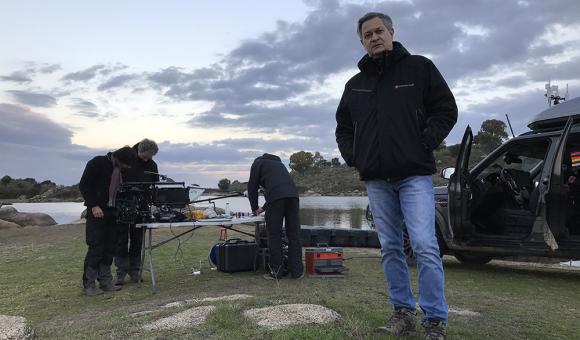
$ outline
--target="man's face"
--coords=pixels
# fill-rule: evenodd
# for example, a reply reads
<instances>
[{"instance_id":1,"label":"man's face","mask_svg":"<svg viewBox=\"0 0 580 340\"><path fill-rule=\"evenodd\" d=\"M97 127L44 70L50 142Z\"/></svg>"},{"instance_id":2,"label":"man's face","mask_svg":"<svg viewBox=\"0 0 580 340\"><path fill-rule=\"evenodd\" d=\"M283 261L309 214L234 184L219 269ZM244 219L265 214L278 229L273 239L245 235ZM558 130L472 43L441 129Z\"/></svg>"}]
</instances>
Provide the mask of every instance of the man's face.
<instances>
[{"instance_id":1,"label":"man's face","mask_svg":"<svg viewBox=\"0 0 580 340\"><path fill-rule=\"evenodd\" d=\"M152 159L153 155L149 152L138 152L138 157L145 162L146 162Z\"/></svg>"},{"instance_id":2,"label":"man's face","mask_svg":"<svg viewBox=\"0 0 580 340\"><path fill-rule=\"evenodd\" d=\"M119 168L123 170L125 170L131 167L127 164L120 162L118 162Z\"/></svg>"},{"instance_id":3,"label":"man's face","mask_svg":"<svg viewBox=\"0 0 580 340\"><path fill-rule=\"evenodd\" d=\"M361 41L367 53L372 57L380 55L384 52L392 50L393 46L392 44L394 33L394 28L387 28L381 19L376 17L364 22L361 27Z\"/></svg>"},{"instance_id":4,"label":"man's face","mask_svg":"<svg viewBox=\"0 0 580 340\"><path fill-rule=\"evenodd\" d=\"M122 162L120 161L115 157L112 158L113 162L113 166L115 167L119 167L122 171L123 170L130 168L130 165Z\"/></svg>"}]
</instances>

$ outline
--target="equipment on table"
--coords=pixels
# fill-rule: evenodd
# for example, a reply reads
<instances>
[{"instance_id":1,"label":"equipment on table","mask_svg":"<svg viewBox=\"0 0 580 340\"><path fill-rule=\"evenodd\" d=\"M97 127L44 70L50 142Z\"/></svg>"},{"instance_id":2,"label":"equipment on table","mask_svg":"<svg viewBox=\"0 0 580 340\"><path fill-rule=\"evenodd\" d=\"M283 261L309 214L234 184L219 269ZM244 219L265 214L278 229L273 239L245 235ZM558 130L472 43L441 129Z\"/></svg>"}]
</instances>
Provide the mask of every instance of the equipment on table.
<instances>
[{"instance_id":1,"label":"equipment on table","mask_svg":"<svg viewBox=\"0 0 580 340\"><path fill-rule=\"evenodd\" d=\"M215 263L218 269L223 272L233 272L252 271L256 269L257 252L258 248L256 243L254 241L250 241L238 239L230 239L222 243L215 244Z\"/></svg>"},{"instance_id":2,"label":"equipment on table","mask_svg":"<svg viewBox=\"0 0 580 340\"><path fill-rule=\"evenodd\" d=\"M344 277L344 273L349 270L343 264L344 257L342 248L338 247L317 247L315 248L306 248L305 252L306 272L309 276L318 277Z\"/></svg>"},{"instance_id":3,"label":"equipment on table","mask_svg":"<svg viewBox=\"0 0 580 340\"><path fill-rule=\"evenodd\" d=\"M186 186L184 182L175 182L167 180L167 182L126 182L122 183L116 197L116 206L118 214L117 220L121 223L134 224L139 223L162 222L181 222L193 216L195 220L216 217L214 201L231 197L242 196L241 192L229 195L206 199L197 200L205 189L195 184L191 186ZM190 203L198 203L200 202L208 202L214 204L214 209L207 209L202 212L194 214L190 213Z\"/></svg>"}]
</instances>

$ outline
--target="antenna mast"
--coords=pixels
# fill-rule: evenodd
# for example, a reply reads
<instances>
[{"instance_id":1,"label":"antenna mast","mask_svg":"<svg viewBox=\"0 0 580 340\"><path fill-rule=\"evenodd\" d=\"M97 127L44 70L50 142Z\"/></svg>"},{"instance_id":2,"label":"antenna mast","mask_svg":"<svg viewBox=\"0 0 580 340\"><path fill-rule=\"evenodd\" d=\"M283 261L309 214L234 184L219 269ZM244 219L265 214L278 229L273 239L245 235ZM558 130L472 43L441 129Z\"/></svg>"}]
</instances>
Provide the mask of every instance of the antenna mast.
<instances>
[{"instance_id":1,"label":"antenna mast","mask_svg":"<svg viewBox=\"0 0 580 340\"><path fill-rule=\"evenodd\" d=\"M544 96L547 97L548 101L548 106L550 107L553 105L551 104L556 105L560 103L560 101L564 101L568 95L568 85L567 83L566 94L565 96L560 96L559 93L558 86L556 85L551 85L551 81L549 80L546 84L545 86L546 92Z\"/></svg>"}]
</instances>

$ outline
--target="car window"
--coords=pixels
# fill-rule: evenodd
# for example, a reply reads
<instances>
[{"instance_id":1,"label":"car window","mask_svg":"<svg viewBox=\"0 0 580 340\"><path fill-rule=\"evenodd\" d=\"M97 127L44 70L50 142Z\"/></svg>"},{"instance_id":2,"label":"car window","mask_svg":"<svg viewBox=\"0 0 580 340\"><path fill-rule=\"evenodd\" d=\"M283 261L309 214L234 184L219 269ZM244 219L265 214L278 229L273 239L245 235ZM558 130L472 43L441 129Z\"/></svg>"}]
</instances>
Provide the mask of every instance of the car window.
<instances>
[{"instance_id":1,"label":"car window","mask_svg":"<svg viewBox=\"0 0 580 340\"><path fill-rule=\"evenodd\" d=\"M571 134L566 145L565 153L563 162L562 166L565 177L573 176L578 177L580 174L580 134Z\"/></svg>"},{"instance_id":2,"label":"car window","mask_svg":"<svg viewBox=\"0 0 580 340\"><path fill-rule=\"evenodd\" d=\"M483 170L477 177L482 178L486 177L491 174L496 172L500 169L514 170L515 172L528 173L532 179L542 168L549 144L546 140L540 140L538 141L531 141L516 144L502 153L497 155L493 161L486 167Z\"/></svg>"}]
</instances>

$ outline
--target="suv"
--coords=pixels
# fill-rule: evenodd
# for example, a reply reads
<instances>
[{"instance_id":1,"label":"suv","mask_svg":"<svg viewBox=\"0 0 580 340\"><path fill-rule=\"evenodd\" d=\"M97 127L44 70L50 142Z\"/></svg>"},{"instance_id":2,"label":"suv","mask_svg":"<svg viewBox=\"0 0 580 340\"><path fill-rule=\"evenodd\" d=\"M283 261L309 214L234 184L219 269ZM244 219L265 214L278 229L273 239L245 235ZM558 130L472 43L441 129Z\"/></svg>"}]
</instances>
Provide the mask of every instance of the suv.
<instances>
[{"instance_id":1,"label":"suv","mask_svg":"<svg viewBox=\"0 0 580 340\"><path fill-rule=\"evenodd\" d=\"M471 128L467 126L461 145L455 168L442 169L441 176L449 180L448 187L435 187L436 215L436 231L442 255L451 254L463 263L476 264L485 264L493 258L516 255L576 259L580 258L580 123L580 97L552 107L536 116L528 125L531 130L504 143L472 168L468 168L473 135ZM414 257L405 231L405 251L408 257Z\"/></svg>"}]
</instances>

